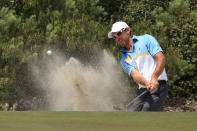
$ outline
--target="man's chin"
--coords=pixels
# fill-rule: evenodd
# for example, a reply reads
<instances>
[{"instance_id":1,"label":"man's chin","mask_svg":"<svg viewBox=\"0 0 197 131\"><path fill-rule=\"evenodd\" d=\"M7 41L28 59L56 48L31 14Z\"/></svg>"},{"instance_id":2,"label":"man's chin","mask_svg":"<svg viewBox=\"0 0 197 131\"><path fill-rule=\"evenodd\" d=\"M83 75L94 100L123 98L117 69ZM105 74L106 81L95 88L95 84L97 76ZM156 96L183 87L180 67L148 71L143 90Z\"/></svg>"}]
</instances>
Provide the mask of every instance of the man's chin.
<instances>
[{"instance_id":1,"label":"man's chin","mask_svg":"<svg viewBox=\"0 0 197 131\"><path fill-rule=\"evenodd\" d=\"M120 47L125 48L127 47L124 45Z\"/></svg>"},{"instance_id":2,"label":"man's chin","mask_svg":"<svg viewBox=\"0 0 197 131\"><path fill-rule=\"evenodd\" d=\"M129 46L129 44L124 43L124 45L120 46L127 49L131 48Z\"/></svg>"},{"instance_id":3,"label":"man's chin","mask_svg":"<svg viewBox=\"0 0 197 131\"><path fill-rule=\"evenodd\" d=\"M126 49L130 49L130 45L128 44L126 44L125 47Z\"/></svg>"}]
</instances>

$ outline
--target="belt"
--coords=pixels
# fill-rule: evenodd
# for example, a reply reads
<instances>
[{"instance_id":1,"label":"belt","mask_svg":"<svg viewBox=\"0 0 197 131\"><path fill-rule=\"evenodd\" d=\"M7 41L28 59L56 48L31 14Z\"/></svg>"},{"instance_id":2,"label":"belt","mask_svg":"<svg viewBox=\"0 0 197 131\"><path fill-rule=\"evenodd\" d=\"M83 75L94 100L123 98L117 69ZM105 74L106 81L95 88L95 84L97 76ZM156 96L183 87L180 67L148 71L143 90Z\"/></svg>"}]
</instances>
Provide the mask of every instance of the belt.
<instances>
[{"instance_id":1,"label":"belt","mask_svg":"<svg viewBox=\"0 0 197 131\"><path fill-rule=\"evenodd\" d=\"M167 83L166 80L158 80L160 86L160 84L166 84Z\"/></svg>"}]
</instances>

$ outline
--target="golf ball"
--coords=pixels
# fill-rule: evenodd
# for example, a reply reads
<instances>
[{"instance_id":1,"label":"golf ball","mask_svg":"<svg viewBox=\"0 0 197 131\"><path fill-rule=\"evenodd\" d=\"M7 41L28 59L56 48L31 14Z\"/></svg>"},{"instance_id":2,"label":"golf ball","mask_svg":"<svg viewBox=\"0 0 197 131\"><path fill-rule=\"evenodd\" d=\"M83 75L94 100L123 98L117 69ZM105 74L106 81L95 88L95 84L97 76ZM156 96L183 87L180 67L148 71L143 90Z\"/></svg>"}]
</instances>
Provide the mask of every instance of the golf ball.
<instances>
[{"instance_id":1,"label":"golf ball","mask_svg":"<svg viewBox=\"0 0 197 131\"><path fill-rule=\"evenodd\" d=\"M51 49L50 51L49 49L47 52L47 55L51 55L52 53Z\"/></svg>"}]
</instances>

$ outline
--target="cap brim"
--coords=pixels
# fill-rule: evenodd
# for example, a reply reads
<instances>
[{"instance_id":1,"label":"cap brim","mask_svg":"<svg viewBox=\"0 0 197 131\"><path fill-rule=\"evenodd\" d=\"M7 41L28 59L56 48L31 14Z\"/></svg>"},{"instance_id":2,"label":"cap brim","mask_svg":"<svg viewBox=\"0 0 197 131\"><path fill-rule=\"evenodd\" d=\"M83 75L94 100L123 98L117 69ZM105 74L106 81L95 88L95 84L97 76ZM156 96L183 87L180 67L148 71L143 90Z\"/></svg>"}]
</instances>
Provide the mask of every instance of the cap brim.
<instances>
[{"instance_id":1,"label":"cap brim","mask_svg":"<svg viewBox=\"0 0 197 131\"><path fill-rule=\"evenodd\" d=\"M108 34L108 38L113 38L112 32L109 32Z\"/></svg>"}]
</instances>

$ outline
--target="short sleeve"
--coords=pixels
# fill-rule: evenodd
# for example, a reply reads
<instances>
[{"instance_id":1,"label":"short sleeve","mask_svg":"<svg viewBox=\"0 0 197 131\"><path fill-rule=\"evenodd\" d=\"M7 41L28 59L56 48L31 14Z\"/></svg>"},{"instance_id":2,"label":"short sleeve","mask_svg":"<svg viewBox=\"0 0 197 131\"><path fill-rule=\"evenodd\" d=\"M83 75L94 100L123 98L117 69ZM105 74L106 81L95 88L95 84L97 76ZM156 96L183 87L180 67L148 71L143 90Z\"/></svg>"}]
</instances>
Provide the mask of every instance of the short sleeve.
<instances>
[{"instance_id":1,"label":"short sleeve","mask_svg":"<svg viewBox=\"0 0 197 131\"><path fill-rule=\"evenodd\" d=\"M163 51L156 39L152 36L147 34L144 36L144 40L148 50L151 55L153 56L159 52L163 52Z\"/></svg>"},{"instance_id":2,"label":"short sleeve","mask_svg":"<svg viewBox=\"0 0 197 131\"><path fill-rule=\"evenodd\" d=\"M120 62L122 67L127 74L131 77L131 73L134 68L135 70L135 67L127 63L123 60L120 61L122 62Z\"/></svg>"}]
</instances>

